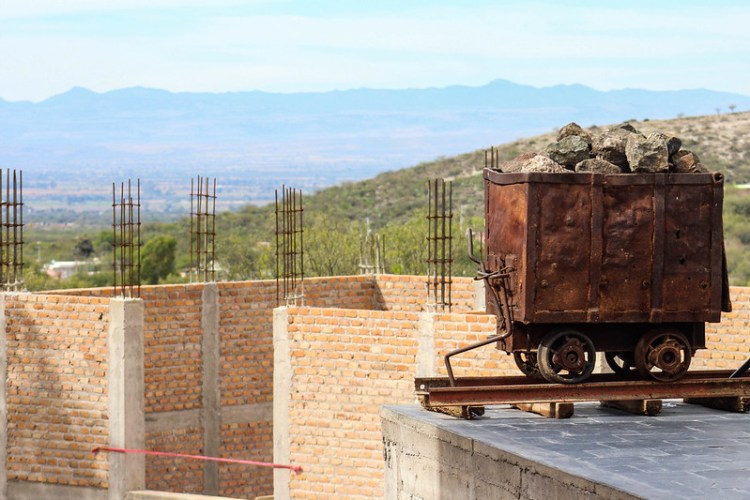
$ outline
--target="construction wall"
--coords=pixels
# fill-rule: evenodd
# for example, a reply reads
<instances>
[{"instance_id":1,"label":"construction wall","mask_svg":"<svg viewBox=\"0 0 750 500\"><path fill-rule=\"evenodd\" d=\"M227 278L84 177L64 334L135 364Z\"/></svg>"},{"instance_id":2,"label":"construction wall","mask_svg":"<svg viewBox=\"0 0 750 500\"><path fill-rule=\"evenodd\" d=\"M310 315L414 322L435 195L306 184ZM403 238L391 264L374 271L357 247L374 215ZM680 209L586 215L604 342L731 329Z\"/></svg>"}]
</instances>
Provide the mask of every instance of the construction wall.
<instances>
[{"instance_id":1,"label":"construction wall","mask_svg":"<svg viewBox=\"0 0 750 500\"><path fill-rule=\"evenodd\" d=\"M117 442L113 429L125 429L112 419L111 347L104 345L122 323L140 317L143 322L132 326L142 332L142 422L145 434L141 448L300 464L305 470L301 475L244 466L155 457L146 459L144 483L150 489L188 493L207 493L246 498L272 493L275 483L279 499L287 492L296 498L342 496L382 496L382 448L378 415L379 405L413 403L413 377L446 374L441 355L450 350L485 338L495 332L495 317L474 311L474 281L456 278L453 287L454 313L426 312L424 277L357 276L305 280L306 306L276 309L276 282L264 281L143 287L137 315L121 310L122 319L113 320L113 309L135 305L111 297L112 289L80 290L43 294L4 294L3 315L5 335L0 335L0 373L7 382L0 385L0 421L7 429L0 459L7 464L0 474L0 487L12 492L20 484L54 487L71 497L87 491L94 497L112 486L111 465L120 457L89 454L91 448ZM750 355L750 288L731 288L735 310L718 325L708 325L709 350L698 352L694 367L734 368ZM454 358L456 376L518 374L511 358L490 346ZM116 388L118 401L130 401L123 387ZM39 496L51 498L48 489L35 489ZM117 488L129 485L123 478ZM126 334L122 341L135 341Z\"/></svg>"},{"instance_id":2,"label":"construction wall","mask_svg":"<svg viewBox=\"0 0 750 500\"><path fill-rule=\"evenodd\" d=\"M273 430L273 346L272 311L276 304L276 283L272 281L243 282L145 287L143 291L145 327L146 442L148 447L171 452L270 462L273 458L272 436ZM148 489L189 493L200 493L249 498L272 493L272 469L230 464L203 463L176 458L148 457L146 483ZM369 308L373 307L375 286L373 277L351 277L305 280L305 302L322 306Z\"/></svg>"},{"instance_id":3,"label":"construction wall","mask_svg":"<svg viewBox=\"0 0 750 500\"><path fill-rule=\"evenodd\" d=\"M23 294L6 294L4 298L6 376L5 380L7 423L5 435L7 440L6 468L8 481L45 482L64 485L98 488L107 488L109 463L106 455L91 455L91 448L107 445L109 437L107 376L108 364L107 338L109 326L109 301L89 298Z\"/></svg>"},{"instance_id":4,"label":"construction wall","mask_svg":"<svg viewBox=\"0 0 750 500\"><path fill-rule=\"evenodd\" d=\"M451 350L484 339L495 333L495 317L479 313L434 313L397 310L377 311L307 308L278 309L275 328L277 393L280 400L275 402L275 421L284 424L275 430L275 460L302 466L304 471L298 474L281 471L274 473L276 498L383 497L383 452L381 431L378 425L378 408L384 404L414 404L413 381L415 376L446 376L442 355ZM722 323L708 325L709 350L699 352L694 361L695 368L735 368L750 356L750 288L731 288L735 312L725 314ZM490 345L454 358L453 366L456 376L516 375L520 373L509 356ZM395 277L388 277L385 283L393 283ZM394 284L392 290L404 285Z\"/></svg>"},{"instance_id":5,"label":"construction wall","mask_svg":"<svg viewBox=\"0 0 750 500\"><path fill-rule=\"evenodd\" d=\"M273 345L272 312L277 300L275 281L250 281L228 283L149 286L141 288L143 307L145 445L148 449L187 454L217 456L271 462L273 457ZM189 493L216 494L246 498L272 493L272 471L268 469L166 457L147 456L145 487L155 490ZM376 306L376 284L373 276L353 276L305 280L305 302L316 306L370 309ZM108 288L61 291L58 296L95 297L108 303L113 291Z\"/></svg>"},{"instance_id":6,"label":"construction wall","mask_svg":"<svg viewBox=\"0 0 750 500\"><path fill-rule=\"evenodd\" d=\"M415 403L414 377L445 374L441 356L450 349L483 339L495 332L495 318L484 314L348 310L327 308L289 308L277 311L275 338L277 344L275 382L279 400L275 401L274 422L286 422L285 428L275 428L275 441L278 445L275 460L303 466L302 474L276 471L275 492L278 498L347 498L356 497L379 498L383 496L383 451L378 409L385 404ZM491 347L455 360L456 372L462 375L496 375L511 370L512 360Z\"/></svg>"},{"instance_id":7,"label":"construction wall","mask_svg":"<svg viewBox=\"0 0 750 500\"><path fill-rule=\"evenodd\" d=\"M691 364L691 369L737 369L750 355L750 287L730 287L730 295L733 305L733 311L728 313L722 313L721 323L706 324L706 339L707 349L698 351Z\"/></svg>"},{"instance_id":8,"label":"construction wall","mask_svg":"<svg viewBox=\"0 0 750 500\"><path fill-rule=\"evenodd\" d=\"M375 297L376 302L372 308L378 310L424 311L428 309L428 290L426 277L422 276L378 275L376 281ZM444 301L453 303L452 310L457 311L469 311L475 309L475 280L468 278L453 278L450 297L446 296ZM430 296L430 303L436 303L435 297ZM434 290L430 290L433 295Z\"/></svg>"},{"instance_id":9,"label":"construction wall","mask_svg":"<svg viewBox=\"0 0 750 500\"><path fill-rule=\"evenodd\" d=\"M4 465L0 478L0 498L106 498L110 492L117 494L128 488L143 486L142 473L132 472L142 460L135 458L114 457L106 453L92 454L92 449L104 446L142 446L142 406L137 399L126 406L125 401L132 396L131 391L142 392L142 373L141 311L139 303L105 298L46 294L0 293L0 380L0 460ZM127 354L123 349L127 336L133 337Z\"/></svg>"}]
</instances>

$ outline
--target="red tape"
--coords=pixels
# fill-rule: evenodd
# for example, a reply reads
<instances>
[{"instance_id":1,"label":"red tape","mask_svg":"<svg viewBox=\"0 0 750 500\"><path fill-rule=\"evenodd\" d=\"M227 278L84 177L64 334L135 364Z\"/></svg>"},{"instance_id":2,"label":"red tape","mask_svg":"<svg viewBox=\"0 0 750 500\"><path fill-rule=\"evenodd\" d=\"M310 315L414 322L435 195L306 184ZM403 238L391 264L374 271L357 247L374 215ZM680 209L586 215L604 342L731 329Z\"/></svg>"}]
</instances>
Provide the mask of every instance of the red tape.
<instances>
[{"instance_id":1,"label":"red tape","mask_svg":"<svg viewBox=\"0 0 750 500\"><path fill-rule=\"evenodd\" d=\"M133 449L106 447L98 447L91 450L91 453L96 454L102 451L121 453L132 453L156 456L174 457L199 460L210 461L267 467L282 469L288 469L296 473L302 472L302 467L293 465L279 464L247 460L224 458L176 453Z\"/></svg>"}]
</instances>

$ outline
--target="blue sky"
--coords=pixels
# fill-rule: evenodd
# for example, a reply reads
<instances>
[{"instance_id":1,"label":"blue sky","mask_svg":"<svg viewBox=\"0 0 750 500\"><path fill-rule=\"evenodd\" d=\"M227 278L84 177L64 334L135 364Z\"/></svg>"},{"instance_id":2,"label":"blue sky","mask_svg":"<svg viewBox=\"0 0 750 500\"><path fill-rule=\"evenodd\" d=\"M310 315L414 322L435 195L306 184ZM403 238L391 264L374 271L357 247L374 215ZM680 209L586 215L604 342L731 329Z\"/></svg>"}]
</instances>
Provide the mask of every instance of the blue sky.
<instances>
[{"instance_id":1,"label":"blue sky","mask_svg":"<svg viewBox=\"0 0 750 500\"><path fill-rule=\"evenodd\" d=\"M360 88L407 88L455 85L481 85L498 78L536 86L579 83L603 90L626 88L667 89L706 88L750 95L750 2L737 0L707 1L690 0L674 1L560 1L328 0L288 1L279 0L0 0L0 97L9 100L41 100L79 85L99 92L134 86L145 86L170 90L218 92L252 90L287 92Z\"/></svg>"}]
</instances>

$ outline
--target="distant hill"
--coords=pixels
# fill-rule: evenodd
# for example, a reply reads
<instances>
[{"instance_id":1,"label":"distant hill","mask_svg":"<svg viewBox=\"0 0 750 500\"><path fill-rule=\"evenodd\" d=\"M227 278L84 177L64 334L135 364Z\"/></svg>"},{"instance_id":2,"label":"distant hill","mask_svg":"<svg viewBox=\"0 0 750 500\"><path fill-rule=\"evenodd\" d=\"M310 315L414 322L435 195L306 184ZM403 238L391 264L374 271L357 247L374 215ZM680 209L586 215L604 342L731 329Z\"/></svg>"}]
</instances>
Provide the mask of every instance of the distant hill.
<instances>
[{"instance_id":1,"label":"distant hill","mask_svg":"<svg viewBox=\"0 0 750 500\"><path fill-rule=\"evenodd\" d=\"M534 136L573 120L585 126L635 119L671 118L680 115L705 115L750 109L750 97L706 90L688 90L657 92L631 89L601 92L578 84L539 88L498 80L481 87L460 86L404 90L361 89L318 93L277 94L261 92L210 93L172 93L156 89L132 88L98 94L80 87L38 103L0 101L0 166L25 170L26 187L40 196L29 198L29 206L42 216L65 206L81 211L105 210L111 198L111 182L141 177L147 217L160 218L171 212L175 217L186 211L190 178L200 175L219 178L219 207L225 209L272 200L273 190L283 183L299 186L308 192L345 181L365 179L386 171L405 167L427 159L450 156L523 137Z\"/></svg>"}]
</instances>

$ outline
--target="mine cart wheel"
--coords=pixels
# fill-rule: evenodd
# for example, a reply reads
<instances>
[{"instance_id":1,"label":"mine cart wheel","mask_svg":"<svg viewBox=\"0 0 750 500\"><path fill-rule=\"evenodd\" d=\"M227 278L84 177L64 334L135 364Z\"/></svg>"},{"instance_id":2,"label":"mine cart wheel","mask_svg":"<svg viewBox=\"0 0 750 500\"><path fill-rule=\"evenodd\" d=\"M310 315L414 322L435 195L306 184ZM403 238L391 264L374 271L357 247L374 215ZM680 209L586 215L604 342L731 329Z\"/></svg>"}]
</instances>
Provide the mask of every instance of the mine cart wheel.
<instances>
[{"instance_id":1,"label":"mine cart wheel","mask_svg":"<svg viewBox=\"0 0 750 500\"><path fill-rule=\"evenodd\" d=\"M592 341L588 336L578 331L569 329L551 331L541 340L538 352L538 364L541 375L550 382L570 384L578 383L587 379L594 370L596 359L596 352Z\"/></svg>"},{"instance_id":2,"label":"mine cart wheel","mask_svg":"<svg viewBox=\"0 0 750 500\"><path fill-rule=\"evenodd\" d=\"M634 353L630 352L605 352L605 358L608 365L613 371L615 373L619 375L630 375L636 373L636 367Z\"/></svg>"},{"instance_id":3,"label":"mine cart wheel","mask_svg":"<svg viewBox=\"0 0 750 500\"><path fill-rule=\"evenodd\" d=\"M528 377L536 379L543 379L543 378L539 370L537 353L530 351L514 351L513 356L514 360L518 368Z\"/></svg>"},{"instance_id":4,"label":"mine cart wheel","mask_svg":"<svg viewBox=\"0 0 750 500\"><path fill-rule=\"evenodd\" d=\"M666 382L678 380L687 372L692 358L692 352L687 338L681 333L674 329L660 329L652 330L643 335L637 344L634 352L636 367L640 375L645 378L650 378L660 381Z\"/></svg>"}]
</instances>

